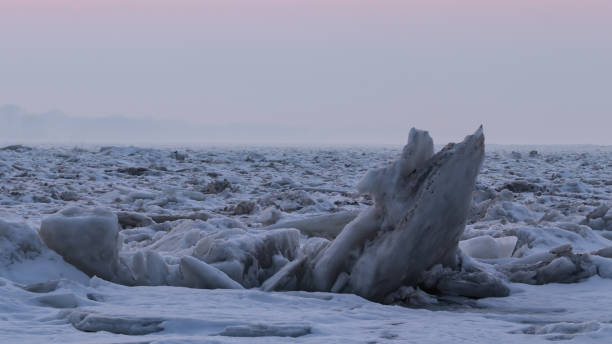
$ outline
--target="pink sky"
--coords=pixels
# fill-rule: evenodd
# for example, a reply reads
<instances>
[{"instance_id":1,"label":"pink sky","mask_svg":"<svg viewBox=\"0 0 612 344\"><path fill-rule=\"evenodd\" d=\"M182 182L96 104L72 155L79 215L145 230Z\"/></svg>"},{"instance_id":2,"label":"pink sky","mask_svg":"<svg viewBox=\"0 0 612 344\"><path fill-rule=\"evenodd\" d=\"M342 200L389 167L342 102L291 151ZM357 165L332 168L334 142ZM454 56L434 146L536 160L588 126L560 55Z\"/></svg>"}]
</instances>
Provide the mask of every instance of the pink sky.
<instances>
[{"instance_id":1,"label":"pink sky","mask_svg":"<svg viewBox=\"0 0 612 344\"><path fill-rule=\"evenodd\" d=\"M337 125L367 126L374 113L381 126L420 126L441 132L441 137L467 132L483 122L494 142L512 142L527 120L543 127L553 122L563 124L561 129L549 138L536 137L536 133L522 133L521 141L561 142L590 122L579 142L611 140L602 123L612 124L612 99L609 94L612 84L612 0L455 0L421 1L227 0L211 1L197 0L0 0L0 104L16 104L36 112L57 109L79 116L121 115L173 118L204 123L229 122L288 123L305 125L332 120Z\"/></svg>"},{"instance_id":2,"label":"pink sky","mask_svg":"<svg viewBox=\"0 0 612 344\"><path fill-rule=\"evenodd\" d=\"M269 18L289 16L314 16L325 15L344 16L359 15L374 16L378 15L395 16L407 16L412 19L422 16L430 16L447 15L453 17L472 17L523 18L538 15L542 21L553 19L600 18L609 18L612 3L608 0L503 0L438 0L422 1L400 0L334 0L215 0L211 1L193 0L60 0L41 1L37 0L1 0L0 7L4 16L9 17L15 15L33 15L50 18L56 16L65 17L79 14L94 18L109 15L142 16L188 18L221 16L261 16Z\"/></svg>"}]
</instances>

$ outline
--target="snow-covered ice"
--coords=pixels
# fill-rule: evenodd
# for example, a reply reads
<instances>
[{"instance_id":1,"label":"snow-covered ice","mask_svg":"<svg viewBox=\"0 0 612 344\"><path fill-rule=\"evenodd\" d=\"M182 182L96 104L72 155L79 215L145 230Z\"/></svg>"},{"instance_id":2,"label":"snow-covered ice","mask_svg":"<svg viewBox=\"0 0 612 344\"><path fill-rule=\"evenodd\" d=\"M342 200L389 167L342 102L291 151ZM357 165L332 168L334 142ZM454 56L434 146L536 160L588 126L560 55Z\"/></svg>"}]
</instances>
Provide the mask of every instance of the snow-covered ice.
<instances>
[{"instance_id":1,"label":"snow-covered ice","mask_svg":"<svg viewBox=\"0 0 612 344\"><path fill-rule=\"evenodd\" d=\"M346 284L340 288L374 300L382 300L389 294L403 285L416 285L423 272L436 264L454 265L458 240L464 230L475 180L484 156L484 137L481 128L475 134L468 136L462 143L447 146L434 155L433 141L427 132L412 129L409 138L400 158L388 167L370 171L358 186L359 191L371 195L375 202L373 206L363 211L357 218L347 225L334 241L316 257L312 267L313 283L318 290L329 291L333 285ZM343 284L338 277L343 273L348 274Z\"/></svg>"},{"instance_id":2,"label":"snow-covered ice","mask_svg":"<svg viewBox=\"0 0 612 344\"><path fill-rule=\"evenodd\" d=\"M589 146L562 147L488 146L483 159L479 152L456 153L471 144L435 148L426 132L414 131L406 148L396 147L156 147L107 147L13 146L0 152L0 343L160 343L379 342L547 342L554 340L607 343L611 340L612 234L612 148ZM372 233L345 252L341 268L335 267L338 259L319 260L343 242L356 222ZM447 236L425 231L405 237L393 234L399 222L410 232L433 220L449 231ZM455 221L438 197L407 191L406 185L424 185L426 190L441 194L460 214ZM390 270L405 273L414 269L414 277L387 284ZM315 278L308 271L318 264L334 272L330 278ZM428 209L417 216L404 216L414 202ZM417 183L403 175L420 169L426 171ZM382 302L376 303L347 292L355 292ZM436 238L426 241L414 247L414 238ZM314 281L322 282L323 287L304 288ZM406 266L409 257L423 257ZM483 162L475 182L469 176L477 172ZM479 132L467 140L478 140Z\"/></svg>"}]
</instances>

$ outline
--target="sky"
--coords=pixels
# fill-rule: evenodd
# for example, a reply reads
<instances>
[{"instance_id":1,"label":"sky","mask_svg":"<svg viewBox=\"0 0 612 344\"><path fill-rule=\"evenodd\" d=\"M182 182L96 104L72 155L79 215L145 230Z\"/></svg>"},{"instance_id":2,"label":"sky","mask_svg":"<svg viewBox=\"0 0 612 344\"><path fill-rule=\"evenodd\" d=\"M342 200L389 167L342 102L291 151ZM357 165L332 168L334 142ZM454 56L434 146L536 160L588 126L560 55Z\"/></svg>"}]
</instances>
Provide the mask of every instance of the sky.
<instances>
[{"instance_id":1,"label":"sky","mask_svg":"<svg viewBox=\"0 0 612 344\"><path fill-rule=\"evenodd\" d=\"M455 141L484 124L487 142L521 144L612 144L612 0L431 0L427 1L299 0L171 0L0 0L0 104L14 104L36 113L59 111L78 117L126 116L143 119L170 120L198 125L285 128L297 128L313 134L313 141L340 131L341 141L392 143L404 142L411 126L429 130L437 143ZM269 141L292 141L290 137L269 132ZM248 131L241 130L241 140L248 140Z\"/></svg>"}]
</instances>

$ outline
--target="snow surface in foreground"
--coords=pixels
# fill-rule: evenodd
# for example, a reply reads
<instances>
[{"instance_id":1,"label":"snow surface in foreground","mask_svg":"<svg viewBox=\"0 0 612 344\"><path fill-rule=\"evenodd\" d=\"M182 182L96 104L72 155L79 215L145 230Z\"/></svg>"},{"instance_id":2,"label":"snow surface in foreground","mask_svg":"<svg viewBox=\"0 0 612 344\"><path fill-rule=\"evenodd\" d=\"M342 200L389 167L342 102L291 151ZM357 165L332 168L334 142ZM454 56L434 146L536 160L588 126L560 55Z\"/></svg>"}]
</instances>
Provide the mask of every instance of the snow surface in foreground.
<instances>
[{"instance_id":1,"label":"snow surface in foreground","mask_svg":"<svg viewBox=\"0 0 612 344\"><path fill-rule=\"evenodd\" d=\"M368 343L403 342L430 343L451 342L455 343L494 342L500 343L535 342L548 342L552 339L567 339L571 342L606 342L612 335L612 299L608 296L612 287L612 280L594 277L585 282L567 285L553 284L542 286L512 285L515 290L510 297L475 301L469 306L459 306L437 311L380 305L350 294L308 293L304 292L264 292L256 290L207 290L176 287L126 287L95 279L87 287L64 280L55 291L48 293L30 293L12 285L3 279L0 296L0 343L258 343L281 342L310 343ZM107 330L127 333L153 327L162 331L136 336L103 331L88 333L78 331L67 321L72 311L105 320ZM279 335L294 335L298 337L269 337Z\"/></svg>"}]
</instances>

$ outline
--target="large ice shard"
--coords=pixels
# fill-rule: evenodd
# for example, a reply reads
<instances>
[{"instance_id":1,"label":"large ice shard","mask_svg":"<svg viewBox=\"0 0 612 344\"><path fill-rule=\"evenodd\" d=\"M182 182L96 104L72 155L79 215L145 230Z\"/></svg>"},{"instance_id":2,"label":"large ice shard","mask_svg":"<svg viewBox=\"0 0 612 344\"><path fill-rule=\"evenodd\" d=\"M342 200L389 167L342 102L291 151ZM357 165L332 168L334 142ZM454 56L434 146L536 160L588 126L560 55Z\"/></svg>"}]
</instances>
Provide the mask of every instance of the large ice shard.
<instances>
[{"instance_id":1,"label":"large ice shard","mask_svg":"<svg viewBox=\"0 0 612 344\"><path fill-rule=\"evenodd\" d=\"M380 300L403 285L415 285L424 271L437 264L453 265L459 239L464 230L477 175L484 157L484 135L481 127L472 135L466 137L461 143L448 145L434 155L433 141L426 131L411 129L408 144L404 147L401 157L390 166L369 172L358 186L360 192L370 194L376 203L361 213L357 218L350 222L328 247L309 259L307 274L304 279L305 288L324 291L339 290L358 294L369 299Z\"/></svg>"}]
</instances>

